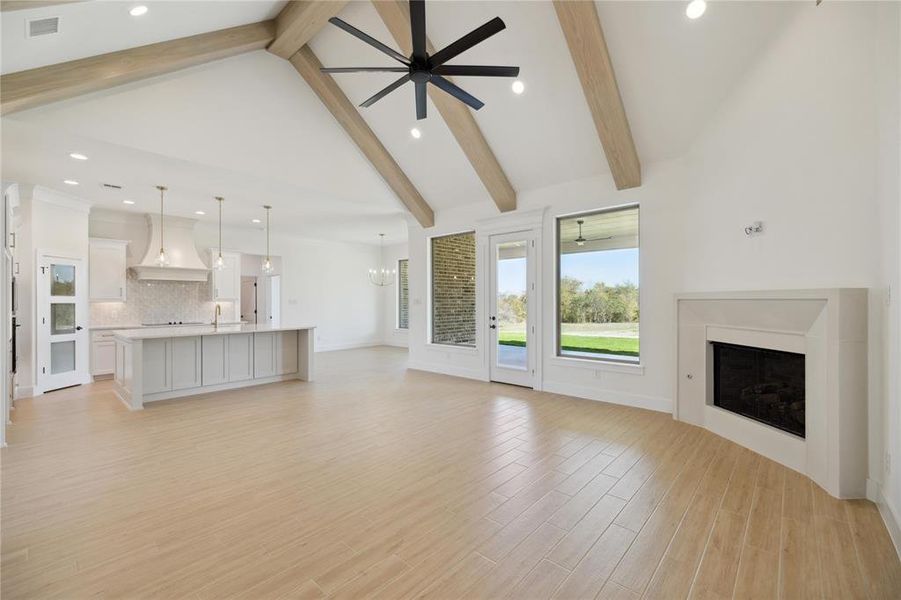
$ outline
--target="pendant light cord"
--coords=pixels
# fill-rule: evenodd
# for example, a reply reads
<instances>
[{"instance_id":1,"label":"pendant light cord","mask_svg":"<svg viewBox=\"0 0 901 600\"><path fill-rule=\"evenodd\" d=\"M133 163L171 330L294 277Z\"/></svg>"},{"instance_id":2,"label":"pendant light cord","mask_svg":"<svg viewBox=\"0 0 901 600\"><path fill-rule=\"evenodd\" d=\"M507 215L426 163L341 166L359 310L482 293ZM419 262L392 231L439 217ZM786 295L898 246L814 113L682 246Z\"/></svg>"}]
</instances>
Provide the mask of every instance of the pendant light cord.
<instances>
[{"instance_id":1,"label":"pendant light cord","mask_svg":"<svg viewBox=\"0 0 901 600\"><path fill-rule=\"evenodd\" d=\"M160 226L160 253L162 254L164 251L164 225L163 221L164 217L163 208L163 202L164 192L167 188L164 186L156 186L160 191L160 215L161 219Z\"/></svg>"},{"instance_id":2,"label":"pendant light cord","mask_svg":"<svg viewBox=\"0 0 901 600\"><path fill-rule=\"evenodd\" d=\"M222 257L222 204L225 198L219 197L215 197L218 202L218 213L219 223L218 232L219 240L218 247L219 245L218 253L220 261Z\"/></svg>"}]
</instances>

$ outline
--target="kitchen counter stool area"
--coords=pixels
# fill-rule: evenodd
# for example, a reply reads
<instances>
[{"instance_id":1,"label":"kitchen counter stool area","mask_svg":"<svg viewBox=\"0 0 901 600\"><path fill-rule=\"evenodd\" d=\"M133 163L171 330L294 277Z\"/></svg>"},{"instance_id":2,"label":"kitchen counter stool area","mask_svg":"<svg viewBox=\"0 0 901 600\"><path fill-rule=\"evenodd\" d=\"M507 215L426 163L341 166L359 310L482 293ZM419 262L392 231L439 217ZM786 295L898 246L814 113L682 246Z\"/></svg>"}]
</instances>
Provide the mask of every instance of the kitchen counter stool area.
<instances>
[{"instance_id":1,"label":"kitchen counter stool area","mask_svg":"<svg viewBox=\"0 0 901 600\"><path fill-rule=\"evenodd\" d=\"M230 325L217 327L209 326L119 330L112 333L116 343L115 392L130 410L141 410L146 402L169 399L216 391L259 385L292 379L312 381L314 349L313 343L315 326Z\"/></svg>"}]
</instances>

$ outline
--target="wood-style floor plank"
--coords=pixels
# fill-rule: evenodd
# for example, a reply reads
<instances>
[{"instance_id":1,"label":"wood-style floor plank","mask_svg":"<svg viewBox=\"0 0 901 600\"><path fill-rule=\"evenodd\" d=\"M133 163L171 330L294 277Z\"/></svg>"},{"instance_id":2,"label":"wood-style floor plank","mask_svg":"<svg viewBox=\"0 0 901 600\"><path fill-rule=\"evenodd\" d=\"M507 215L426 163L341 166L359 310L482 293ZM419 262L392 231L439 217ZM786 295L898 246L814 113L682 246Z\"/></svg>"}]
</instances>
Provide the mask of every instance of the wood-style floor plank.
<instances>
[{"instance_id":1,"label":"wood-style floor plank","mask_svg":"<svg viewBox=\"0 0 901 600\"><path fill-rule=\"evenodd\" d=\"M648 598L899 598L901 567L875 506L866 501L838 501L802 476L708 432L673 420L666 414L405 369L403 350L376 348L317 355L317 382L288 382L152 404L141 412L129 412L114 398L110 382L95 383L18 402L2 458L0 592L3 598L93 599L346 598L410 599L503 598L629 599Z\"/></svg>"}]
</instances>

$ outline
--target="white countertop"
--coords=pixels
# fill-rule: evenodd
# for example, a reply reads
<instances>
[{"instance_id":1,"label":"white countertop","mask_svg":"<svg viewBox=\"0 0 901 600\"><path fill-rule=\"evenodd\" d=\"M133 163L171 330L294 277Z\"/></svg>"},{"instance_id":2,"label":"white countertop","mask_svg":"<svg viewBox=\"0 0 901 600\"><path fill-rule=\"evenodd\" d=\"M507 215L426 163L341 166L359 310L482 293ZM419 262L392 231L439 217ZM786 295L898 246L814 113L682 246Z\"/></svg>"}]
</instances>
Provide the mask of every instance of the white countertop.
<instances>
[{"instance_id":1,"label":"white countertop","mask_svg":"<svg viewBox=\"0 0 901 600\"><path fill-rule=\"evenodd\" d=\"M151 339L208 335L221 335L242 333L290 331L315 329L315 325L293 324L280 325L258 324L224 324L216 328L212 325L193 326L149 327L133 329L121 329L113 331L114 337L126 341L145 339Z\"/></svg>"}]
</instances>

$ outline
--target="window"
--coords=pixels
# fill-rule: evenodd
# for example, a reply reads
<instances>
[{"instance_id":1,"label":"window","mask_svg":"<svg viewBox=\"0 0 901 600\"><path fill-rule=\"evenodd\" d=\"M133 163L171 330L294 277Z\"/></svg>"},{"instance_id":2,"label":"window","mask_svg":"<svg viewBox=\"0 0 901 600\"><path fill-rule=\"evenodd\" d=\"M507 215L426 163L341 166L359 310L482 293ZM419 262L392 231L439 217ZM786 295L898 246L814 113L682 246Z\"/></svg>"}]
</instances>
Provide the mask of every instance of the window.
<instances>
[{"instance_id":1,"label":"window","mask_svg":"<svg viewBox=\"0 0 901 600\"><path fill-rule=\"evenodd\" d=\"M476 303L475 284L476 256L475 233L470 232L433 238L431 240L431 343L474 347L476 335L475 313Z\"/></svg>"},{"instance_id":2,"label":"window","mask_svg":"<svg viewBox=\"0 0 901 600\"><path fill-rule=\"evenodd\" d=\"M557 355L569 357L637 362L639 357L639 210L636 205L624 208L559 218L557 222Z\"/></svg>"},{"instance_id":3,"label":"window","mask_svg":"<svg viewBox=\"0 0 901 600\"><path fill-rule=\"evenodd\" d=\"M398 300L397 305L398 309L397 316L397 329L409 329L409 298L408 275L408 259L400 259L398 262Z\"/></svg>"}]
</instances>

